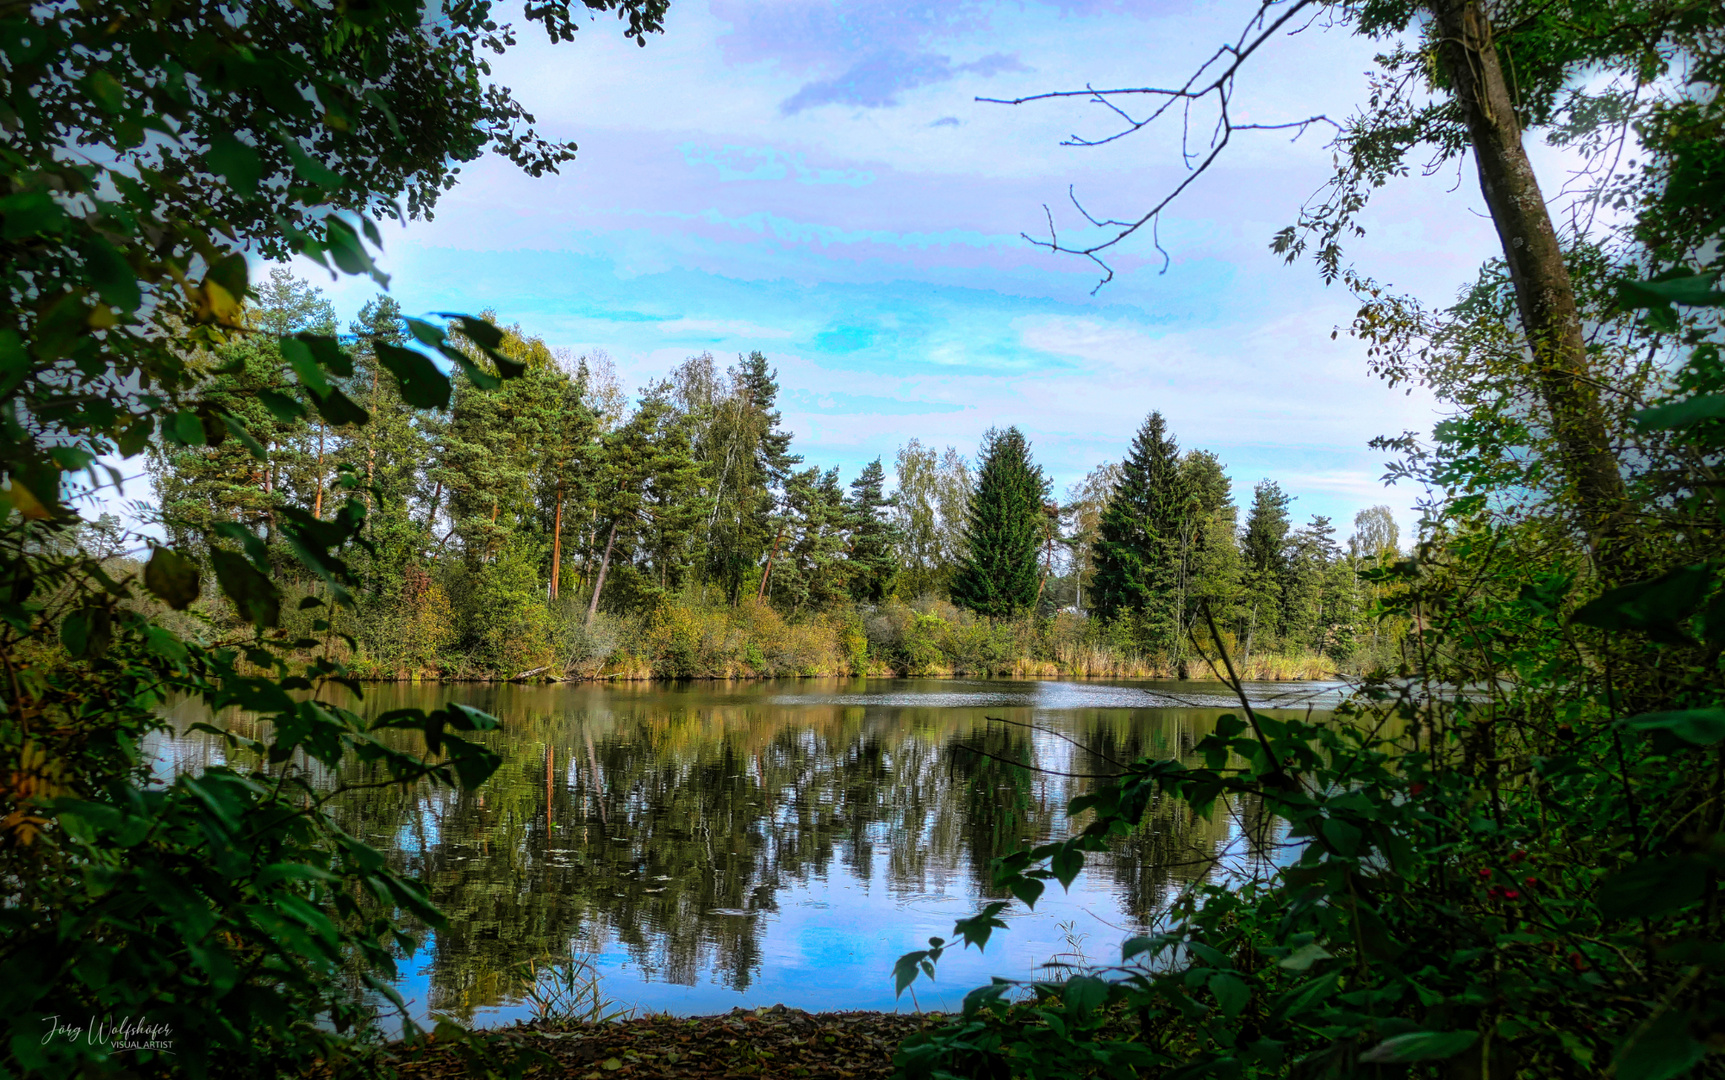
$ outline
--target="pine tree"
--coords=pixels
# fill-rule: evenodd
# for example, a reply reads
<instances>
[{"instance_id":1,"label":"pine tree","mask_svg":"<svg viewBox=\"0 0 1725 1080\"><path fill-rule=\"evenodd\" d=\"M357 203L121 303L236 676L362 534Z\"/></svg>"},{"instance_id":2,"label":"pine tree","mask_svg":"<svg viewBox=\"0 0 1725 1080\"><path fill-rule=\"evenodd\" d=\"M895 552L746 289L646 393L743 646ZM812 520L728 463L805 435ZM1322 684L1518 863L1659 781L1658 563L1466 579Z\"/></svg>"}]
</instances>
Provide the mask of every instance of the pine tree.
<instances>
[{"instance_id":1,"label":"pine tree","mask_svg":"<svg viewBox=\"0 0 1725 1080\"><path fill-rule=\"evenodd\" d=\"M216 351L222 373L212 378L207 397L242 419L248 432L270 455L266 465L219 423L205 425L210 444L193 448L158 441L152 448L149 466L165 529L175 545L196 548L210 529L222 522L237 522L262 533L273 546L275 509L286 504L312 508L314 480L311 452L321 433L332 456L346 432L326 432L320 415L309 421L279 411L283 392L292 389L285 381L277 336L302 331L330 335L336 328L335 310L319 290L279 266L257 288L259 301L243 314L248 325L263 332L239 336Z\"/></svg>"},{"instance_id":2,"label":"pine tree","mask_svg":"<svg viewBox=\"0 0 1725 1080\"><path fill-rule=\"evenodd\" d=\"M1183 615L1179 592L1182 525L1189 513L1186 477L1182 476L1178 447L1159 412L1152 412L1134 439L1118 483L1103 513L1096 550L1097 569L1090 602L1106 620L1130 615L1136 620L1140 644L1157 649L1178 649Z\"/></svg>"},{"instance_id":3,"label":"pine tree","mask_svg":"<svg viewBox=\"0 0 1725 1080\"><path fill-rule=\"evenodd\" d=\"M712 499L702 491L701 471L692 451L690 424L671 402L669 381L662 381L649 387L643 396L640 408L652 411L654 458L643 504L642 543L660 594L682 589L693 566L699 532L711 511Z\"/></svg>"},{"instance_id":4,"label":"pine tree","mask_svg":"<svg viewBox=\"0 0 1725 1080\"><path fill-rule=\"evenodd\" d=\"M1015 426L1003 432L992 428L985 436L981 450L982 461L969 505L964 560L950 585L953 601L980 614L1005 617L1030 607L1036 599L1040 576L1039 552L1044 530L1044 507L1050 487L1040 468L1030 460L1028 442Z\"/></svg>"},{"instance_id":5,"label":"pine tree","mask_svg":"<svg viewBox=\"0 0 1725 1080\"><path fill-rule=\"evenodd\" d=\"M849 584L851 596L858 601L879 603L889 595L898 572L897 550L900 542L896 525L887 514L893 502L884 495L885 474L881 459L876 457L849 486L851 494L847 504L847 524L850 535L849 558Z\"/></svg>"},{"instance_id":6,"label":"pine tree","mask_svg":"<svg viewBox=\"0 0 1725 1080\"><path fill-rule=\"evenodd\" d=\"M785 501L787 532L772 575L769 595L795 611L808 607L820 609L844 597L847 566L845 561L847 510L836 467L824 471L813 467L792 474L786 484Z\"/></svg>"},{"instance_id":7,"label":"pine tree","mask_svg":"<svg viewBox=\"0 0 1725 1080\"><path fill-rule=\"evenodd\" d=\"M738 600L745 577L758 565L763 570L758 592L770 587L770 574L761 563L770 556L775 538L782 543L785 523L780 512L785 482L802 458L790 452L791 435L779 427L781 416L775 405L779 385L763 354L755 351L730 368L728 393L718 398L719 385L703 359L686 364L676 392L702 421L696 444L714 501L706 541L709 579L721 585L733 604Z\"/></svg>"}]
</instances>

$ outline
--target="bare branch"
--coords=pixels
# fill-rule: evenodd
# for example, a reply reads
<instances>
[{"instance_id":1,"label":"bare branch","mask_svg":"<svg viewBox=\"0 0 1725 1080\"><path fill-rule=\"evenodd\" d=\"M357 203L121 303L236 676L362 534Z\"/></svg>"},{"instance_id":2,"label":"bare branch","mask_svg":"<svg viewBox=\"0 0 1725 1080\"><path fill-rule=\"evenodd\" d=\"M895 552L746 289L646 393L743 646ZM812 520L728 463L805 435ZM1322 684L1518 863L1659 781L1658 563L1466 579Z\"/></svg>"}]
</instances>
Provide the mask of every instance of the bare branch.
<instances>
[{"instance_id":1,"label":"bare branch","mask_svg":"<svg viewBox=\"0 0 1725 1080\"><path fill-rule=\"evenodd\" d=\"M1105 109L1123 125L1113 133L1094 138L1073 134L1060 143L1064 146L1093 147L1107 145L1142 130L1179 105L1181 113L1181 157L1189 175L1135 220L1099 219L1087 211L1069 188L1072 203L1091 226L1112 230L1111 234L1094 244L1071 246L1059 242L1047 204L1050 237L1046 242L1024 235L1025 240L1056 253L1081 255L1092 260L1103 273L1091 295L1113 279L1113 270L1100 255L1148 225L1165 272L1172 261L1157 236L1160 214L1198 177L1204 174L1227 146L1236 130L1291 130L1295 141L1315 124L1327 123L1341 133L1343 127L1323 114L1281 123L1234 124L1230 112L1235 77L1246 60L1306 8L1318 7L1304 23L1287 32L1295 35L1312 25L1321 15L1321 0L1260 0L1259 7L1235 41L1221 45L1179 87L1119 87L1099 90L1088 84L1083 90L1051 91L1014 98L977 97L977 102L1014 105L1064 98L1082 98ZM1213 101L1218 113L1206 149L1197 151L1191 144L1191 111L1194 104ZM1161 101L1140 119L1113 99L1123 97L1150 97Z\"/></svg>"}]
</instances>

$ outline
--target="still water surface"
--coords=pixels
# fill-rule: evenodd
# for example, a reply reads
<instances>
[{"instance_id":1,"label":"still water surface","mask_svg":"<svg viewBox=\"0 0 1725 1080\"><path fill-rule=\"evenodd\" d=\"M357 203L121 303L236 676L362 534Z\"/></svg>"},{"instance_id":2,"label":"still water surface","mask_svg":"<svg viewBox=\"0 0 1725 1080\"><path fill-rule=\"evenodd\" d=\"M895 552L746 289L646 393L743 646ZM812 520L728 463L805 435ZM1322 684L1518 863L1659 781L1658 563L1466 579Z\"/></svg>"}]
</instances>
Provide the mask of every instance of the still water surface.
<instances>
[{"instance_id":1,"label":"still water surface","mask_svg":"<svg viewBox=\"0 0 1725 1080\"><path fill-rule=\"evenodd\" d=\"M451 921L404 961L401 989L416 1014L447 1013L484 1025L530 1016L511 971L525 961L583 951L596 956L605 996L643 1009L696 1015L776 1003L811 1009L895 1008L891 963L997 894L989 885L989 861L1022 845L1068 835L1064 804L1098 781L1031 770L1097 775L1142 755L1184 757L1232 703L1223 686L1205 683L859 679L717 684L387 685L368 689L361 713L458 701L498 715L504 726L488 738L505 763L480 792L365 790L344 795L336 811L345 826L387 852L398 867L424 880ZM949 953L934 984L917 984L921 1008L952 1008L992 975L1027 976L1055 957L1117 960L1120 941L1146 929L1179 887L1216 869L1206 860L1221 853L1226 865L1267 855L1251 847L1250 806L1230 807L1205 821L1168 805L1109 856L1094 857L1068 894L1051 887L1032 914L1018 909L985 952ZM1254 703L1290 715L1334 705L1336 685L1249 684ZM161 769L194 769L221 759L220 743L182 733L160 744ZM181 730L196 717L189 708L174 717ZM1044 730L989 722L994 716Z\"/></svg>"}]
</instances>

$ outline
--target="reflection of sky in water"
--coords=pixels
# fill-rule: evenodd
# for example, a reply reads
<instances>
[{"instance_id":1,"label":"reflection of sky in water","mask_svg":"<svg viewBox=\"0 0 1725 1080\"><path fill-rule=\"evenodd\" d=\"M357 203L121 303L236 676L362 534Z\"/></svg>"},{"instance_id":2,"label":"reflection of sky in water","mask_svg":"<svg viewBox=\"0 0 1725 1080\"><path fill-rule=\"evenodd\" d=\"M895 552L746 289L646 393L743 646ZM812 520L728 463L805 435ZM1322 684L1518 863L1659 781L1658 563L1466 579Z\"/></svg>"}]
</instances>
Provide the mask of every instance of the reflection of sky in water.
<instances>
[{"instance_id":1,"label":"reflection of sky in water","mask_svg":"<svg viewBox=\"0 0 1725 1080\"><path fill-rule=\"evenodd\" d=\"M1185 755L1232 703L1218 684L808 679L799 683L659 686L383 686L370 690L361 712L459 700L498 714L505 729L490 740L506 764L480 793L367 791L337 799L342 825L386 851L399 868L425 879L452 922L403 962L399 988L417 1016L444 1010L485 1025L531 1016L506 974L513 964L571 949L596 953L606 997L646 1010L693 1014L779 1003L809 1009L893 1008L892 963L981 906L992 857L1069 833L1064 804L1093 782L1038 773L962 751L964 745L1052 770L1088 774L1110 771L1108 760ZM1178 891L1197 879L1229 880L1292 857L1243 806L1220 805L1210 822L1153 811L1146 827L1089 866L1067 893L1052 882L1033 914L1015 906L987 949L949 952L933 984L918 981L915 1000L924 1008L957 1008L965 992L995 975L1028 976L1078 942L1091 961L1111 963L1124 939L1152 925ZM184 735L157 743L158 772L200 768L221 761L222 745L209 736ZM1255 704L1301 711L1335 702L1335 684L1263 684L1248 687ZM1046 730L990 723L993 715Z\"/></svg>"}]
</instances>

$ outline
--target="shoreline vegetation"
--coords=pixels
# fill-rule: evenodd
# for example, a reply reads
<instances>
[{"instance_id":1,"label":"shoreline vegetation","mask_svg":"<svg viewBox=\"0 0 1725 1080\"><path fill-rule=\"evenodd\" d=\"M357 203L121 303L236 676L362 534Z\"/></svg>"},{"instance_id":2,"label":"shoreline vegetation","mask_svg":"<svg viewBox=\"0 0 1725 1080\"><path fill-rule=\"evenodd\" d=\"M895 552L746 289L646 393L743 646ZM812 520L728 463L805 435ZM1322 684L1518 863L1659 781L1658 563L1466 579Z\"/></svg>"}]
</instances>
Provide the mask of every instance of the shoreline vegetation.
<instances>
[{"instance_id":1,"label":"shoreline vegetation","mask_svg":"<svg viewBox=\"0 0 1725 1080\"><path fill-rule=\"evenodd\" d=\"M385 642L367 642L367 611L333 612L322 606L305 610L321 617L316 624L290 603L284 604L283 628L345 663L350 678L362 683L579 683L695 680L734 681L793 678L1034 678L1215 680L1218 676L1195 649L1146 652L1106 622L1068 611L1046 616L991 617L973 614L942 599L924 598L908 603L893 598L884 603L844 605L804 618L789 617L765 602L746 600L734 607L669 602L644 613L598 614L590 625L566 605L547 605L542 619L525 619L537 636L509 638L489 659L458 649L390 650ZM1222 634L1240 678L1261 683L1357 677L1381 649L1359 651L1352 657L1258 651L1243 657L1233 634ZM207 636L230 618L218 596L185 613L153 612L188 636ZM1192 638L1212 657L1211 639L1205 632Z\"/></svg>"},{"instance_id":2,"label":"shoreline vegetation","mask_svg":"<svg viewBox=\"0 0 1725 1080\"><path fill-rule=\"evenodd\" d=\"M1359 511L1347 536L1321 514L1300 525L1291 512L1296 498L1266 479L1238 500L1224 462L1205 450L1181 448L1161 414L1152 411L1123 451L1059 495L1018 427L990 428L973 457L912 439L843 480L838 468L806 464L780 419L778 374L760 351L725 364L708 354L689 357L631 396L602 351L575 357L490 314L453 332L455 354L486 362L487 347L518 375L495 384L458 371L438 408L414 408L384 372L419 329L387 294L365 304L348 327L352 370L336 379L366 422L269 411L286 387L282 340L337 332L336 310L317 288L279 267L255 287L239 317L261 331L216 346L210 395L239 417L267 460L238 438L150 439L147 452L158 526L203 582L190 613L157 612L183 634L208 642L235 639L261 610L289 641L308 642L358 680L743 678L854 675L989 675L1170 678L1205 677L1214 633L1251 679L1284 680L1362 673L1402 662L1406 620L1374 616L1386 589L1365 576L1403 559L1395 518L1385 505ZM294 529L320 531L352 529L347 584L306 574ZM222 575L241 532L254 538L245 553L274 584L254 590ZM86 528L85 543L125 552L118 521Z\"/></svg>"}]
</instances>

